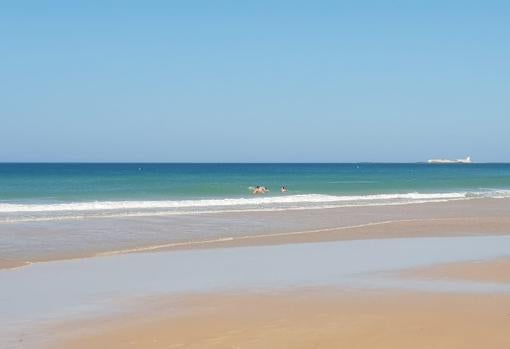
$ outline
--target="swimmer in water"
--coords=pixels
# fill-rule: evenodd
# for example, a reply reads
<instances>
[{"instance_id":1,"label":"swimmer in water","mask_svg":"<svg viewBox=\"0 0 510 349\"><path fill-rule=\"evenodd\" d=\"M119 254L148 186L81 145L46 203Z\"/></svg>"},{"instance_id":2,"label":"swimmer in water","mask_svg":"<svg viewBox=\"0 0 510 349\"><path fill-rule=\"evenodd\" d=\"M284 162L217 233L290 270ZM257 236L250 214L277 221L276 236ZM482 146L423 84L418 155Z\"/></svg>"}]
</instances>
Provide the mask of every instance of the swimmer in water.
<instances>
[{"instance_id":1,"label":"swimmer in water","mask_svg":"<svg viewBox=\"0 0 510 349\"><path fill-rule=\"evenodd\" d=\"M252 194L266 194L264 193L269 192L269 189L264 186L257 186L252 190Z\"/></svg>"},{"instance_id":2,"label":"swimmer in water","mask_svg":"<svg viewBox=\"0 0 510 349\"><path fill-rule=\"evenodd\" d=\"M282 186L280 189L280 190L282 193L287 192L287 187L286 186Z\"/></svg>"}]
</instances>

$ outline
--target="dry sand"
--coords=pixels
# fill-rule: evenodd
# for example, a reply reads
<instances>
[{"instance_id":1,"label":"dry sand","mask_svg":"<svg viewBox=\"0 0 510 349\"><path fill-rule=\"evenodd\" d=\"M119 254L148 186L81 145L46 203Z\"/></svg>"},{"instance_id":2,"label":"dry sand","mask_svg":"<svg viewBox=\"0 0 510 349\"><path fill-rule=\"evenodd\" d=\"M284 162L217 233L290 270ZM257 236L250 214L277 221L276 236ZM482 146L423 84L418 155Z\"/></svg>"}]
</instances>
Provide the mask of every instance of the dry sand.
<instances>
[{"instance_id":1,"label":"dry sand","mask_svg":"<svg viewBox=\"0 0 510 349\"><path fill-rule=\"evenodd\" d=\"M130 348L158 349L169 348L337 348L368 349L473 348L510 349L510 295L473 295L402 293L379 291L364 292L321 290L302 290L281 294L235 295L198 295L169 300L157 300L147 307L158 311L145 310L134 316L71 325L75 328L81 328L85 333L63 341L55 347L64 349L107 348L111 349ZM176 310L176 302L181 306Z\"/></svg>"}]
</instances>

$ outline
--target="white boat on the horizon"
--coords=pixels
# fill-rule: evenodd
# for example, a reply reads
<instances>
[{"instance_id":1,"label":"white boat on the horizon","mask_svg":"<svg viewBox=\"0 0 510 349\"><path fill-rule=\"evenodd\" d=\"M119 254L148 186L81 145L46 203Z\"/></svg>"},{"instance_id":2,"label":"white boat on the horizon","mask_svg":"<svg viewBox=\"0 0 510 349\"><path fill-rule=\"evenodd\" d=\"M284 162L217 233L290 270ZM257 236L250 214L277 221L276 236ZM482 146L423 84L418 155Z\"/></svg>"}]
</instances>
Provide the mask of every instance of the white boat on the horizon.
<instances>
[{"instance_id":1,"label":"white boat on the horizon","mask_svg":"<svg viewBox=\"0 0 510 349\"><path fill-rule=\"evenodd\" d=\"M458 159L454 160L446 159L432 159L428 160L428 163L431 164L467 164L472 163L471 157L469 156L468 156L464 159Z\"/></svg>"}]
</instances>

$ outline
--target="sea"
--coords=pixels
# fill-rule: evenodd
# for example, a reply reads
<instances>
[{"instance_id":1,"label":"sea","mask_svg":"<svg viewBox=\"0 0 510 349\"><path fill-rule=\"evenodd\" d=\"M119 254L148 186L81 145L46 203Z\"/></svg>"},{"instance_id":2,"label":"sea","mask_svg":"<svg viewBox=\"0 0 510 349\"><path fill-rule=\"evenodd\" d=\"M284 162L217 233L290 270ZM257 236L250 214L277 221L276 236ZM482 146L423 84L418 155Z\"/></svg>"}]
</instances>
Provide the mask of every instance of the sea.
<instances>
[{"instance_id":1,"label":"sea","mask_svg":"<svg viewBox=\"0 0 510 349\"><path fill-rule=\"evenodd\" d=\"M510 164L437 164L415 163L411 164L353 163L298 164L284 163L230 164L198 163L1 163L0 168L0 222L71 219L80 219L88 217L111 217L157 215L182 215L231 211L288 210L356 206L407 204L420 202L458 200L486 197L510 197ZM251 190L256 186L264 186L269 189L269 193L254 195ZM288 188L287 192L279 191L282 186Z\"/></svg>"},{"instance_id":2,"label":"sea","mask_svg":"<svg viewBox=\"0 0 510 349\"><path fill-rule=\"evenodd\" d=\"M91 163L1 163L0 168L0 261L25 263L159 249L176 246L200 244L264 235L287 234L366 225L381 221L414 218L421 203L475 200L483 198L510 198L510 164L390 164L368 163L316 164L259 164ZM270 192L254 195L251 190L257 186L265 186ZM413 210L414 215L409 215L403 206ZM282 186L287 188L286 192L279 191Z\"/></svg>"}]
</instances>

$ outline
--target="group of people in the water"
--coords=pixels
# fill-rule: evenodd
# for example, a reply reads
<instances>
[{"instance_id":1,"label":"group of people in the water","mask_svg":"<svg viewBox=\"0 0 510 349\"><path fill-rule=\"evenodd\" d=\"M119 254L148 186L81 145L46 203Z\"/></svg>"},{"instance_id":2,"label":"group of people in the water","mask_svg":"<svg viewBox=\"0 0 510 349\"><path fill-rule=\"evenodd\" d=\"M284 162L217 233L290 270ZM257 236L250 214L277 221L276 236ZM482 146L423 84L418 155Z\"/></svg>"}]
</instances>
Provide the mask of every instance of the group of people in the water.
<instances>
[{"instance_id":1,"label":"group of people in the water","mask_svg":"<svg viewBox=\"0 0 510 349\"><path fill-rule=\"evenodd\" d=\"M252 194L264 194L271 191L269 189L265 186L257 186L253 188L252 189ZM285 186L281 186L280 191L281 193L287 192L287 187Z\"/></svg>"}]
</instances>

